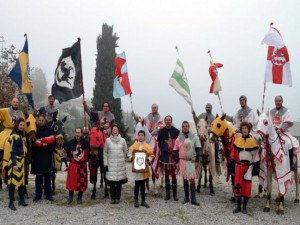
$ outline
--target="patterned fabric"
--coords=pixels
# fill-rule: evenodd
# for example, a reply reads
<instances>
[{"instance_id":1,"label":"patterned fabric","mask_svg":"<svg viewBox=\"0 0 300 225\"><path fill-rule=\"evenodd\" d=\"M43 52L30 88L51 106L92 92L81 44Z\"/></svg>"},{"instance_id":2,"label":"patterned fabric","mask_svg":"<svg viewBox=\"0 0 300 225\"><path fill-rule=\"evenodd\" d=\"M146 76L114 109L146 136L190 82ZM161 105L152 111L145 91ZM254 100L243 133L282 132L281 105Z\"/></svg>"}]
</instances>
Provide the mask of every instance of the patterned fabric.
<instances>
[{"instance_id":1,"label":"patterned fabric","mask_svg":"<svg viewBox=\"0 0 300 225\"><path fill-rule=\"evenodd\" d=\"M247 137L247 138L240 137L236 137L234 144L234 148L231 152L230 158L236 163L235 169L234 192L235 196L251 197L252 172L253 166L255 163L259 162L258 147L256 142L254 138Z\"/></svg>"},{"instance_id":2,"label":"patterned fabric","mask_svg":"<svg viewBox=\"0 0 300 225\"><path fill-rule=\"evenodd\" d=\"M186 139L185 134L181 133L179 137L176 139L173 151L179 151L179 174L185 179L195 179L196 177L195 163L196 155L196 148L200 148L201 147L199 139L197 135L189 133L187 138Z\"/></svg>"}]
</instances>

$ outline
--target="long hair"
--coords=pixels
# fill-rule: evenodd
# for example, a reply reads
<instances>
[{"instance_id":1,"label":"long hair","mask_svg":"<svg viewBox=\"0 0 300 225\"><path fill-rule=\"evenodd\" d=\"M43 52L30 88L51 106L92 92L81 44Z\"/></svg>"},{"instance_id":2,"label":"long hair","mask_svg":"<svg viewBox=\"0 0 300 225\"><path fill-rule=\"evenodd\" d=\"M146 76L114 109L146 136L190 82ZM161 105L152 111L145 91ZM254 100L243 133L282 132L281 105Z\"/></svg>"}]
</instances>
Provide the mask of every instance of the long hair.
<instances>
[{"instance_id":1,"label":"long hair","mask_svg":"<svg viewBox=\"0 0 300 225\"><path fill-rule=\"evenodd\" d=\"M22 118L18 118L20 119L17 119L16 123L12 131L12 134L14 132L18 132L19 134L20 130L18 128L19 124L22 122L26 123L24 122L26 121ZM24 131L21 132L24 134Z\"/></svg>"}]
</instances>

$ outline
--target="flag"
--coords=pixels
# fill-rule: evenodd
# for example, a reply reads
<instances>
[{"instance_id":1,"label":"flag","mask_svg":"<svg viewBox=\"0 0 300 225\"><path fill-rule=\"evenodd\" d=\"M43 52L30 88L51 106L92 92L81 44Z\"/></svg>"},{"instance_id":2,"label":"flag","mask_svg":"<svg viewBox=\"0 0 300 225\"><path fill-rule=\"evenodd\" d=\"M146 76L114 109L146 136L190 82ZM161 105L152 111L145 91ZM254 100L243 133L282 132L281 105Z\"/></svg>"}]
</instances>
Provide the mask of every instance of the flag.
<instances>
[{"instance_id":1,"label":"flag","mask_svg":"<svg viewBox=\"0 0 300 225\"><path fill-rule=\"evenodd\" d=\"M187 77L185 73L184 68L182 63L178 58L176 64L176 65L173 73L169 81L169 85L173 87L177 93L183 97L192 108L192 101L189 87Z\"/></svg>"},{"instance_id":2,"label":"flag","mask_svg":"<svg viewBox=\"0 0 300 225\"><path fill-rule=\"evenodd\" d=\"M21 93L26 95L29 105L31 105L33 109L34 107L34 103L32 97L32 80L30 74L29 56L28 51L28 43L27 36L25 33L25 42L24 46L22 50L19 54L19 58L17 59L15 64L9 74L10 78L16 83L21 91Z\"/></svg>"},{"instance_id":3,"label":"flag","mask_svg":"<svg viewBox=\"0 0 300 225\"><path fill-rule=\"evenodd\" d=\"M273 24L271 23L270 31L267 33L261 43L261 44L265 44L269 46L268 49L267 60L265 74L265 82L271 82L277 84L287 85L291 87L292 85L292 79L290 67L289 56L287 48L284 43L282 37L280 33L276 28L272 27Z\"/></svg>"},{"instance_id":4,"label":"flag","mask_svg":"<svg viewBox=\"0 0 300 225\"><path fill-rule=\"evenodd\" d=\"M82 82L82 70L81 59L80 38L73 46L69 48L65 48L62 50L62 54L58 61L58 63L55 72L55 76L54 83L52 86L52 93L59 102L60 103L76 98L80 97L83 93Z\"/></svg>"},{"instance_id":5,"label":"flag","mask_svg":"<svg viewBox=\"0 0 300 225\"><path fill-rule=\"evenodd\" d=\"M212 83L210 87L210 92L208 93L213 93L217 95L222 89L221 87L220 80L219 80L217 68L223 67L223 64L219 63L215 63L211 62L211 66L209 68L209 73L211 77L212 81Z\"/></svg>"},{"instance_id":6,"label":"flag","mask_svg":"<svg viewBox=\"0 0 300 225\"><path fill-rule=\"evenodd\" d=\"M127 64L126 59L125 52L122 52L115 57L115 74L116 76L114 80L113 87L113 97L115 98L119 98L121 97L132 93L130 86L128 75Z\"/></svg>"}]
</instances>

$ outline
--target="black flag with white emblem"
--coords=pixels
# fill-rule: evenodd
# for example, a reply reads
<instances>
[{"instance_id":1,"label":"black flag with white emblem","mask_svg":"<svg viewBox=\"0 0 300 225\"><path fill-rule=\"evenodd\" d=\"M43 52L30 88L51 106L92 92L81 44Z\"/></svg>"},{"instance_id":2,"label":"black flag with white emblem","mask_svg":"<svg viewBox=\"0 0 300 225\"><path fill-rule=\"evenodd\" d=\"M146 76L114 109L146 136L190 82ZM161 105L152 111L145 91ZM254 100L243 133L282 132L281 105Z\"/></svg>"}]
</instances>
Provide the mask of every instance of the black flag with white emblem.
<instances>
[{"instance_id":1,"label":"black flag with white emblem","mask_svg":"<svg viewBox=\"0 0 300 225\"><path fill-rule=\"evenodd\" d=\"M55 71L55 76L54 83L52 87L52 93L59 102L60 103L76 98L80 97L83 93L82 84L82 70L81 59L80 38L72 47L63 49L61 57L59 59L57 67Z\"/></svg>"}]
</instances>

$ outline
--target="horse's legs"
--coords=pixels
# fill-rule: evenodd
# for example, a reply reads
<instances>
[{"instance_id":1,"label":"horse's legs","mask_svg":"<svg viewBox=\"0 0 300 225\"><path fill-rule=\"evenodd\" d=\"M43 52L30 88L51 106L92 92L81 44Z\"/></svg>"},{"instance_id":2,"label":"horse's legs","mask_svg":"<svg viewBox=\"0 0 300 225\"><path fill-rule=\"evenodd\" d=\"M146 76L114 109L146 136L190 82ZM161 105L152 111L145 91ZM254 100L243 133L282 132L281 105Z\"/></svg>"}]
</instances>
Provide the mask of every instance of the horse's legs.
<instances>
[{"instance_id":1,"label":"horse's legs","mask_svg":"<svg viewBox=\"0 0 300 225\"><path fill-rule=\"evenodd\" d=\"M280 198L279 205L276 212L277 215L283 215L284 213L284 196L282 195L280 195Z\"/></svg>"},{"instance_id":2,"label":"horse's legs","mask_svg":"<svg viewBox=\"0 0 300 225\"><path fill-rule=\"evenodd\" d=\"M209 172L209 181L210 195L214 195L215 194L213 184L213 177L210 171Z\"/></svg>"},{"instance_id":3,"label":"horse's legs","mask_svg":"<svg viewBox=\"0 0 300 225\"><path fill-rule=\"evenodd\" d=\"M207 178L207 165L205 165L204 168L204 188L208 187L207 186L208 179Z\"/></svg>"},{"instance_id":4,"label":"horse's legs","mask_svg":"<svg viewBox=\"0 0 300 225\"><path fill-rule=\"evenodd\" d=\"M272 181L273 171L270 169L268 169L267 178L267 199L264 207L263 212L270 212L271 197L272 189Z\"/></svg>"},{"instance_id":5,"label":"horse's legs","mask_svg":"<svg viewBox=\"0 0 300 225\"><path fill-rule=\"evenodd\" d=\"M299 182L297 169L299 165L297 165L297 161L296 159L295 167L294 176L296 188L296 196L294 202L295 203L299 203L300 199L299 186Z\"/></svg>"},{"instance_id":6,"label":"horse's legs","mask_svg":"<svg viewBox=\"0 0 300 225\"><path fill-rule=\"evenodd\" d=\"M203 169L202 163L199 163L199 175L198 184L196 190L199 194L200 192L201 185L202 173L202 167Z\"/></svg>"}]
</instances>

